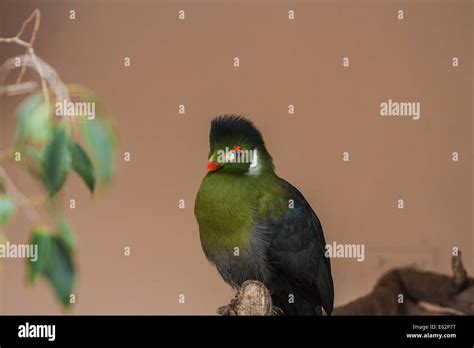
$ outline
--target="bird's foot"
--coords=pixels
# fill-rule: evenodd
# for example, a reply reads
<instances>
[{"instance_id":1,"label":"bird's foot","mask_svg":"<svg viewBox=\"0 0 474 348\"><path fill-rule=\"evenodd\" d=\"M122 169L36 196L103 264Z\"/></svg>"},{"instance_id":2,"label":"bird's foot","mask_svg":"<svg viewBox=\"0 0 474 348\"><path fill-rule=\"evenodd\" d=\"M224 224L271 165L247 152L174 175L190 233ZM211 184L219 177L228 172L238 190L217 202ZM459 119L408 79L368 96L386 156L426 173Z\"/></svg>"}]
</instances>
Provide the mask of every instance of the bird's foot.
<instances>
[{"instance_id":1,"label":"bird's foot","mask_svg":"<svg viewBox=\"0 0 474 348\"><path fill-rule=\"evenodd\" d=\"M273 306L272 315L275 316L283 316L284 314L283 310L280 308L274 305Z\"/></svg>"},{"instance_id":2,"label":"bird's foot","mask_svg":"<svg viewBox=\"0 0 474 348\"><path fill-rule=\"evenodd\" d=\"M226 305L218 307L216 311L218 315L227 316L233 315L234 312L232 307L229 303L229 305Z\"/></svg>"}]
</instances>

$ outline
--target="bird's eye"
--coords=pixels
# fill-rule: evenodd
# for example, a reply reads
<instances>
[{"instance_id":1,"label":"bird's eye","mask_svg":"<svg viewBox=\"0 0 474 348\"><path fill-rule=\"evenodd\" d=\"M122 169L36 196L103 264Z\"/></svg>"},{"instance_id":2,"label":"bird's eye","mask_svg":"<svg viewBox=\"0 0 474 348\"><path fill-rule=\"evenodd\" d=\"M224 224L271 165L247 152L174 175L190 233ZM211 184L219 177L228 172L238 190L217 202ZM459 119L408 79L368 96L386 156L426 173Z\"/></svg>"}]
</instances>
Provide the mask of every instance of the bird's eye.
<instances>
[{"instance_id":1,"label":"bird's eye","mask_svg":"<svg viewBox=\"0 0 474 348\"><path fill-rule=\"evenodd\" d=\"M231 150L227 152L226 160L230 163L235 163L239 161L240 155L241 157L244 150L241 146L233 146Z\"/></svg>"},{"instance_id":2,"label":"bird's eye","mask_svg":"<svg viewBox=\"0 0 474 348\"><path fill-rule=\"evenodd\" d=\"M234 152L238 153L243 151L244 150L243 147L242 147L238 145L236 147L235 145L232 149Z\"/></svg>"},{"instance_id":3,"label":"bird's eye","mask_svg":"<svg viewBox=\"0 0 474 348\"><path fill-rule=\"evenodd\" d=\"M232 150L227 153L227 159L226 157L227 162L232 163L235 161L236 157L235 150Z\"/></svg>"}]
</instances>

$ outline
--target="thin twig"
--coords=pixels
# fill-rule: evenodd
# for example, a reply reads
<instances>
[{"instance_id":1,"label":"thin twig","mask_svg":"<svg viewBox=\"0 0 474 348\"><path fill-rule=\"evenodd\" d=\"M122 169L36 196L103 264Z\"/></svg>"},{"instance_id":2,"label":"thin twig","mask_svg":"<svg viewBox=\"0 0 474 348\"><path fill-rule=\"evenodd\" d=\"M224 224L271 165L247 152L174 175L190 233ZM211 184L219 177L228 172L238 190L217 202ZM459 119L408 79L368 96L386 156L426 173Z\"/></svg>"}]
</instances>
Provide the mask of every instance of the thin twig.
<instances>
[{"instance_id":1,"label":"thin twig","mask_svg":"<svg viewBox=\"0 0 474 348\"><path fill-rule=\"evenodd\" d=\"M51 87L55 95L55 99L59 101L62 100L69 102L70 99L68 90L54 69L40 58L36 56L36 60L29 54L18 57L13 57L6 60L2 66L0 66L0 96L7 93L12 90L17 90L22 89L15 86L21 86L25 83L18 85L17 84L1 87L6 79L8 72L18 67L15 65L15 59L20 58L22 62L22 65L29 67L35 70L40 74L39 69L43 74L44 82ZM48 89L43 88L43 93L45 90L49 97Z\"/></svg>"},{"instance_id":2,"label":"thin twig","mask_svg":"<svg viewBox=\"0 0 474 348\"><path fill-rule=\"evenodd\" d=\"M26 55L31 56L33 62L34 62L36 69L40 76L42 89L45 101L45 105L48 111L50 104L48 89L43 69L40 63L38 58L35 53L33 46L36 39L37 33L39 29L41 15L39 9L35 9L33 13L24 21L18 33L14 37L6 38L0 38L0 43L15 43L21 46L26 47ZM35 17L35 22L33 30L32 35L29 42L24 41L20 37L23 33L28 25L33 19ZM23 76L26 68L25 64L22 64L21 70L16 83L20 83Z\"/></svg>"},{"instance_id":3,"label":"thin twig","mask_svg":"<svg viewBox=\"0 0 474 348\"><path fill-rule=\"evenodd\" d=\"M36 33L39 27L40 17L40 11L39 9L35 9L31 15L24 21L19 31L16 36L16 37L20 37L23 33L26 28L26 26L30 23L32 19L36 16L35 29L34 33L30 42L31 44L34 43L35 37L36 37Z\"/></svg>"},{"instance_id":4,"label":"thin twig","mask_svg":"<svg viewBox=\"0 0 474 348\"><path fill-rule=\"evenodd\" d=\"M29 23L35 18L35 22L32 33L29 43L30 47L33 47L40 26L41 18L41 14L39 10L40 9L35 9L28 19L24 21L20 30L16 36L18 38L20 38ZM17 79L17 84L21 83L24 73L25 75L26 67L22 66L21 70ZM28 49L27 52L25 53L28 53Z\"/></svg>"},{"instance_id":5,"label":"thin twig","mask_svg":"<svg viewBox=\"0 0 474 348\"><path fill-rule=\"evenodd\" d=\"M4 87L0 86L0 96L4 94L10 96L18 95L32 92L38 88L38 83L35 81L29 81L25 82L17 83L13 84L4 86Z\"/></svg>"},{"instance_id":6,"label":"thin twig","mask_svg":"<svg viewBox=\"0 0 474 348\"><path fill-rule=\"evenodd\" d=\"M31 16L27 19L22 27L22 28L17 36L20 37L23 31L27 24L31 21L34 16L36 18L32 33L29 43L30 47L30 54L36 40L36 37L39 30L41 19L41 14L39 10L40 9L35 9ZM22 65L21 70L18 76L16 84L22 83L21 82L26 70L26 66ZM34 55L34 51L32 55L33 57ZM24 54L28 53L28 51Z\"/></svg>"}]
</instances>

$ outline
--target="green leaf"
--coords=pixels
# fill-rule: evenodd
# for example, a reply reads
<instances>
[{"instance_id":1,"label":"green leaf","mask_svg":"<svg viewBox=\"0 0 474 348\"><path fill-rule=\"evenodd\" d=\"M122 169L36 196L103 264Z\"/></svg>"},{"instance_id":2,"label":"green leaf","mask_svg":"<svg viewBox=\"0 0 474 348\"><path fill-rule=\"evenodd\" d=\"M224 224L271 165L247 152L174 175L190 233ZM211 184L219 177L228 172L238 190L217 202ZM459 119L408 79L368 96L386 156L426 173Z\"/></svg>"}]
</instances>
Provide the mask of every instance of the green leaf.
<instances>
[{"instance_id":1,"label":"green leaf","mask_svg":"<svg viewBox=\"0 0 474 348\"><path fill-rule=\"evenodd\" d=\"M69 307L69 295L73 292L74 284L75 272L70 251L64 242L61 236L50 234L46 227L36 227L33 231L29 242L38 246L38 253L36 262L32 259L28 259L28 283L30 284L40 277L44 277L50 284L56 296L64 307Z\"/></svg>"},{"instance_id":2,"label":"green leaf","mask_svg":"<svg viewBox=\"0 0 474 348\"><path fill-rule=\"evenodd\" d=\"M43 144L51 137L53 129L53 123L51 114L46 107L42 94L37 94L30 97L22 103L18 111L19 120L17 142L22 142L26 140L36 144Z\"/></svg>"},{"instance_id":3,"label":"green leaf","mask_svg":"<svg viewBox=\"0 0 474 348\"><path fill-rule=\"evenodd\" d=\"M101 184L105 185L110 183L115 171L116 161L116 141L113 129L105 119L99 118L91 120L83 119L81 123L82 127L81 127L85 142L91 154L96 165L98 179Z\"/></svg>"},{"instance_id":4,"label":"green leaf","mask_svg":"<svg viewBox=\"0 0 474 348\"><path fill-rule=\"evenodd\" d=\"M80 145L72 140L69 140L69 150L71 154L72 158L72 167L76 172L83 180L85 182L91 193L94 191L95 183L95 173L93 165L89 157Z\"/></svg>"},{"instance_id":5,"label":"green leaf","mask_svg":"<svg viewBox=\"0 0 474 348\"><path fill-rule=\"evenodd\" d=\"M58 223L58 235L61 240L66 248L71 252L75 249L76 243L76 237L69 224L64 220L60 220Z\"/></svg>"},{"instance_id":6,"label":"green leaf","mask_svg":"<svg viewBox=\"0 0 474 348\"><path fill-rule=\"evenodd\" d=\"M16 209L15 205L12 199L11 199L7 196L3 194L0 194L0 226L6 224L13 215L15 213Z\"/></svg>"},{"instance_id":7,"label":"green leaf","mask_svg":"<svg viewBox=\"0 0 474 348\"><path fill-rule=\"evenodd\" d=\"M26 159L25 164L26 162L26 168L31 175L38 180L42 182L42 153L38 148L26 145L22 147L21 151Z\"/></svg>"},{"instance_id":8,"label":"green leaf","mask_svg":"<svg viewBox=\"0 0 474 348\"><path fill-rule=\"evenodd\" d=\"M27 268L27 283L31 284L39 277L43 275L50 266L52 261L51 255L52 253L53 236L49 232L47 228L43 226L40 226L33 229L30 239L30 244L37 245L37 258L35 262L33 259L28 259Z\"/></svg>"},{"instance_id":9,"label":"green leaf","mask_svg":"<svg viewBox=\"0 0 474 348\"><path fill-rule=\"evenodd\" d=\"M52 196L59 191L64 184L71 166L71 154L68 146L69 138L66 129L60 126L55 129L55 130L52 140L44 147L42 154L42 169L43 181L51 197Z\"/></svg>"},{"instance_id":10,"label":"green leaf","mask_svg":"<svg viewBox=\"0 0 474 348\"><path fill-rule=\"evenodd\" d=\"M52 256L52 262L46 271L45 275L53 289L57 297L65 308L70 305L69 297L73 291L75 272L70 252L59 237L55 236L53 240L51 258Z\"/></svg>"}]
</instances>

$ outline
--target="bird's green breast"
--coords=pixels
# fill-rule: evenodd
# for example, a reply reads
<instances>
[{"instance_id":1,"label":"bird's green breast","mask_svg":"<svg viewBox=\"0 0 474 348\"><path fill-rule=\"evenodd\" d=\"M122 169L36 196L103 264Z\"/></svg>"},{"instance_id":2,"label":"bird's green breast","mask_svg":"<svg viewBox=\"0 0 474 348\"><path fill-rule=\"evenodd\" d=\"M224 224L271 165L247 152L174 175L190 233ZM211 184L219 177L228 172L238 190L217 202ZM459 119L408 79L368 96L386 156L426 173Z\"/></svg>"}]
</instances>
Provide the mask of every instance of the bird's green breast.
<instances>
[{"instance_id":1,"label":"bird's green breast","mask_svg":"<svg viewBox=\"0 0 474 348\"><path fill-rule=\"evenodd\" d=\"M264 219L272 217L277 218L286 207L284 193L279 185L274 182L272 177L255 177L226 174L217 172L206 175L198 191L195 204L195 214L198 222L202 246L207 256L211 258L222 253L233 253L237 251L243 251L250 245L252 228L257 219Z\"/></svg>"}]
</instances>

